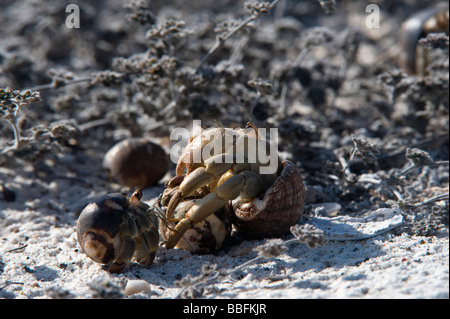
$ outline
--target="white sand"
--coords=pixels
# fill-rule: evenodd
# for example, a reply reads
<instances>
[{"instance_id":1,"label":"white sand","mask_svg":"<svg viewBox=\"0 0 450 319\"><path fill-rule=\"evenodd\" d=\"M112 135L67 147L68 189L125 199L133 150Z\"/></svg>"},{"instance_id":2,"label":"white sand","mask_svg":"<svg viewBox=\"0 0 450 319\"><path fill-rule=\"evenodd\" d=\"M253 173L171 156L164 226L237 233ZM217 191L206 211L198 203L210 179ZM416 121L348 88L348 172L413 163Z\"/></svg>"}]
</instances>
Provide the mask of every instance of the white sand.
<instances>
[{"instance_id":1,"label":"white sand","mask_svg":"<svg viewBox=\"0 0 450 319\"><path fill-rule=\"evenodd\" d=\"M221 293L206 294L207 298L421 298L449 298L449 245L448 234L443 234L439 237L420 237L403 234L397 237L388 232L373 238L357 241L330 241L322 247L310 249L303 244L290 245L288 251L279 257L254 264L214 285ZM175 298L181 290L173 282L187 275L197 275L203 264L217 264L226 269L233 269L257 255L252 249L266 241L246 241L233 248L230 252L213 255L193 255L185 251L160 249L154 264L147 268L135 263L129 265L122 274L110 275L97 264L81 253L76 239L75 228L76 221L73 212L56 212L51 189L48 194L27 202L26 209L20 202L22 198L6 207L5 202L0 202L0 298L48 298L58 296L66 296L72 298L92 298L95 291L88 286L90 282L111 282L123 287L127 281L141 279L150 283L150 291L134 294L130 298ZM75 210L74 198L80 198L86 192L62 180L57 182L58 200L68 200L65 210ZM151 198L161 190L158 186L145 192L145 198ZM66 190L60 194L61 186Z\"/></svg>"}]
</instances>

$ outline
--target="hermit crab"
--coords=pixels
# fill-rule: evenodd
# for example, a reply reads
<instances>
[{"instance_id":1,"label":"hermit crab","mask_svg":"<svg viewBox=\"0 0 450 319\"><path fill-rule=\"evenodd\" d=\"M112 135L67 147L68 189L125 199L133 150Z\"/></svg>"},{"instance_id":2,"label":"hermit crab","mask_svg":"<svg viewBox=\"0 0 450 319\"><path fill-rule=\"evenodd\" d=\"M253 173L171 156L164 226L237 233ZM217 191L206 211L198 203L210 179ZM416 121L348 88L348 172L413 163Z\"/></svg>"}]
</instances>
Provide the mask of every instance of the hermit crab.
<instances>
[{"instance_id":1,"label":"hermit crab","mask_svg":"<svg viewBox=\"0 0 450 319\"><path fill-rule=\"evenodd\" d=\"M154 212L148 205L141 201L142 195L141 190L136 190L130 198L120 193L110 194L100 197L85 207L78 218L77 227L77 239L84 253L94 261L108 265L108 271L113 273L120 272L134 256L139 263L150 265L153 261L159 244L158 219Z\"/></svg>"},{"instance_id":2,"label":"hermit crab","mask_svg":"<svg viewBox=\"0 0 450 319\"><path fill-rule=\"evenodd\" d=\"M250 123L244 128L235 130L221 127L208 130L191 139L177 163L176 176L166 184L166 189L160 200L162 206L166 206L165 218L171 226L161 224L161 235L166 241L166 248L184 248L191 240L192 235L186 235L200 223L211 218L213 214L222 218L224 226L220 228L220 221L209 221L211 232L215 228L228 231L226 214L217 212L224 208L231 210L230 220L240 234L248 238L259 238L282 235L288 232L290 227L301 217L304 208L305 190L301 176L296 166L291 161L281 161L275 147L266 141L255 126ZM181 217L179 207L194 198L198 199L186 209L181 209ZM199 241L197 237L194 246L195 250ZM222 235L217 239L223 243Z\"/></svg>"},{"instance_id":3,"label":"hermit crab","mask_svg":"<svg viewBox=\"0 0 450 319\"><path fill-rule=\"evenodd\" d=\"M265 140L256 127L249 123L245 128L236 130L220 127L208 130L190 140L177 164L175 177L168 181L164 191L154 205L150 206L141 201L142 194L139 189L130 197L120 194L109 194L99 198L85 207L79 217L77 225L77 238L83 252L96 262L107 264L109 272L120 272L134 256L141 264L149 265L153 262L158 246L160 233L168 249L175 247L200 253L213 251L222 248L230 237L232 226L245 238L259 238L284 235L302 215L305 198L305 190L299 170L291 161L280 161L276 148ZM158 218L164 222L159 223Z\"/></svg>"}]
</instances>

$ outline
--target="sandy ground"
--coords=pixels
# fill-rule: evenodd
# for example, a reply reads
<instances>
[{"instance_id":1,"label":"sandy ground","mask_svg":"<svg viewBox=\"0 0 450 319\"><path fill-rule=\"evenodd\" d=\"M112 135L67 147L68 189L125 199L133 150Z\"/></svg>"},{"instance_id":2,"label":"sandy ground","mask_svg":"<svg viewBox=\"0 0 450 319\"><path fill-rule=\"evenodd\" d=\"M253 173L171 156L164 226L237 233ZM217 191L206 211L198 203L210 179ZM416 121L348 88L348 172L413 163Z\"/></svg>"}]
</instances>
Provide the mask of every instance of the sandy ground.
<instances>
[{"instance_id":1,"label":"sandy ground","mask_svg":"<svg viewBox=\"0 0 450 319\"><path fill-rule=\"evenodd\" d=\"M210 285L211 293L203 294L205 298L364 298L449 298L449 245L448 234L432 237L411 236L404 233L399 236L387 232L378 236L363 240L329 241L323 246L312 249L301 243L288 246L289 250L278 257L260 261L232 274L223 280ZM6 208L2 207L1 220L0 298L89 298L103 296L131 298L173 298L178 296L182 289L174 283L187 275L196 276L204 264L217 264L224 269L233 269L256 256L255 247L267 241L245 241L226 252L204 255L194 255L185 251L160 249L154 264L147 268L135 263L130 264L123 273L111 275L81 252L77 242L75 230L76 220L73 214L56 214L29 208L22 209L20 203ZM151 288L143 292L125 295L127 281L135 284L135 280L145 280ZM56 180L53 191L60 193L58 188L63 187L67 193L76 195L85 192L76 186L69 186L66 180ZM52 205L52 191L34 200ZM145 191L144 198L148 198L160 191L160 187L154 187Z\"/></svg>"}]
</instances>

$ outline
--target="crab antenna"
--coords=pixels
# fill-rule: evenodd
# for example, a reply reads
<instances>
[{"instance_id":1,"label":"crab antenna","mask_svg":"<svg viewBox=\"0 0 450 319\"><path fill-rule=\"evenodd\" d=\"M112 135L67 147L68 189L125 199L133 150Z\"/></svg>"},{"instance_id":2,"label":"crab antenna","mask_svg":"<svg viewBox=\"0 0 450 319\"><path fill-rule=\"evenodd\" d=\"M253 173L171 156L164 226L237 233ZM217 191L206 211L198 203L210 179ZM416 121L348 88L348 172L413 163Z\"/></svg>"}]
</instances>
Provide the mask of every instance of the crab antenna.
<instances>
[{"instance_id":1,"label":"crab antenna","mask_svg":"<svg viewBox=\"0 0 450 319\"><path fill-rule=\"evenodd\" d=\"M214 121L220 129L223 129L221 125L220 124L217 119L214 119Z\"/></svg>"},{"instance_id":2,"label":"crab antenna","mask_svg":"<svg viewBox=\"0 0 450 319\"><path fill-rule=\"evenodd\" d=\"M158 218L170 229L174 231L175 230L173 226L169 223L165 217L165 214L163 213L161 208L159 202L160 199L162 194L161 193L160 197L156 203L149 207L148 208L146 211L147 213L151 211L151 212L155 214L157 218Z\"/></svg>"},{"instance_id":3,"label":"crab antenna","mask_svg":"<svg viewBox=\"0 0 450 319\"><path fill-rule=\"evenodd\" d=\"M247 122L247 125L246 123L245 129L249 128L253 128L255 131L257 135L257 138L259 134L258 129L253 123L249 122Z\"/></svg>"},{"instance_id":4,"label":"crab antenna","mask_svg":"<svg viewBox=\"0 0 450 319\"><path fill-rule=\"evenodd\" d=\"M148 208L146 212L148 213L150 211L156 215L165 225L167 227L172 231L176 231L175 227L171 224L169 220L166 219L165 215L162 211L162 209L160 205L160 201L162 197L161 193L157 201L152 206L148 207ZM190 247L192 247L192 244L186 238L183 233L182 239L183 237Z\"/></svg>"}]
</instances>

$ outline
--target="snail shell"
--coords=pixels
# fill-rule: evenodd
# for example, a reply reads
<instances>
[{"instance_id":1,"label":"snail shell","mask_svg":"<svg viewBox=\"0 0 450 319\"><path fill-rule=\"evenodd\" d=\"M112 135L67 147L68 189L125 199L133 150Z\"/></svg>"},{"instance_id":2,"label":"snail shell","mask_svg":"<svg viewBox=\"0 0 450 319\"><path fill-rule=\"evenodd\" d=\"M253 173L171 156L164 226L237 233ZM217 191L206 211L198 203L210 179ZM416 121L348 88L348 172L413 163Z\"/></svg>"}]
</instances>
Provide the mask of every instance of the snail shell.
<instances>
[{"instance_id":1,"label":"snail shell","mask_svg":"<svg viewBox=\"0 0 450 319\"><path fill-rule=\"evenodd\" d=\"M230 211L226 205L205 219L190 227L179 241L175 247L181 249L201 254L210 253L222 248L231 233ZM200 200L199 198L195 199L186 199L178 205L174 213L174 219L180 220L185 217L186 214L192 206ZM166 223L160 223L160 232L161 236L164 240L168 239L172 232L168 227Z\"/></svg>"},{"instance_id":2,"label":"snail shell","mask_svg":"<svg viewBox=\"0 0 450 319\"><path fill-rule=\"evenodd\" d=\"M107 152L104 158L103 165L110 173L111 177L124 186L139 188L144 188L152 186L160 180L167 172L169 163L169 158L165 151L158 145L144 138L130 138L116 144Z\"/></svg>"},{"instance_id":3,"label":"snail shell","mask_svg":"<svg viewBox=\"0 0 450 319\"><path fill-rule=\"evenodd\" d=\"M232 201L233 215L233 223L239 232L243 237L250 238L278 237L288 233L290 226L294 225L302 215L305 203L305 188L299 171L295 164L289 161L286 161L282 163L284 167L280 175L275 181L273 185L267 190L262 199L256 198L250 202L245 202L239 197Z\"/></svg>"}]
</instances>

